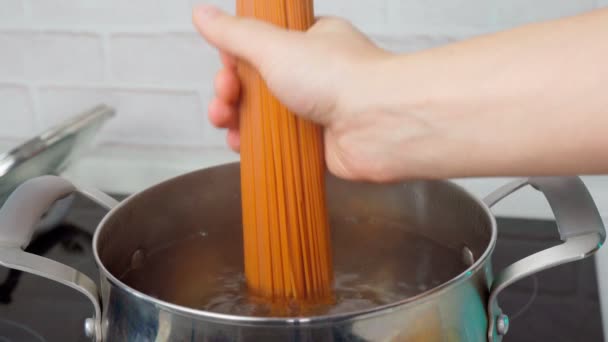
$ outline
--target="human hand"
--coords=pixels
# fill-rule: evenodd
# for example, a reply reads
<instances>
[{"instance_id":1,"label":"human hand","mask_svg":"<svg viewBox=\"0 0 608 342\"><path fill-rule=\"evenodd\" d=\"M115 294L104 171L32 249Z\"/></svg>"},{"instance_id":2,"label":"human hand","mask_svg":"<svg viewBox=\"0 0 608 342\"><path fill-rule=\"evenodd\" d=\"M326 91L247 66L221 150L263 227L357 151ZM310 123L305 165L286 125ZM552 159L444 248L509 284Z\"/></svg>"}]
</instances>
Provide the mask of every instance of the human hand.
<instances>
[{"instance_id":1,"label":"human hand","mask_svg":"<svg viewBox=\"0 0 608 342\"><path fill-rule=\"evenodd\" d=\"M410 54L393 55L379 49L348 23L340 19L322 18L306 32L290 32L256 20L229 16L209 6L201 6L194 11L194 23L203 36L222 52L224 67L216 77L216 97L209 107L209 118L215 126L228 128L228 143L237 151L239 146L237 109L240 84L234 68L235 58L245 60L259 71L276 97L297 114L324 125L327 166L335 175L349 179L379 181L489 176L520 176L583 173L605 173L608 168L607 158L597 158L605 153L608 139L604 131L608 121L605 91L597 85L606 83L605 59L607 52L606 45L597 44L606 28L608 9L573 17L486 35Z\"/></svg>"},{"instance_id":2,"label":"human hand","mask_svg":"<svg viewBox=\"0 0 608 342\"><path fill-rule=\"evenodd\" d=\"M324 126L326 160L329 170L338 176L349 179L388 180L397 177L396 170L392 169L396 160L391 157L397 152L393 141L399 139L390 131L395 131L394 114L382 104L384 84L377 84L379 74L383 72L392 55L380 49L345 20L334 18L321 18L306 32L287 31L254 19L229 16L212 7L202 6L194 11L194 24L205 39L220 50L224 67L215 78L216 97L210 104L208 110L209 119L215 126L228 129L227 141L231 148L238 151L239 143L237 106L239 100L240 84L236 71L235 58L244 59L258 70L275 96L292 111Z\"/></svg>"}]
</instances>

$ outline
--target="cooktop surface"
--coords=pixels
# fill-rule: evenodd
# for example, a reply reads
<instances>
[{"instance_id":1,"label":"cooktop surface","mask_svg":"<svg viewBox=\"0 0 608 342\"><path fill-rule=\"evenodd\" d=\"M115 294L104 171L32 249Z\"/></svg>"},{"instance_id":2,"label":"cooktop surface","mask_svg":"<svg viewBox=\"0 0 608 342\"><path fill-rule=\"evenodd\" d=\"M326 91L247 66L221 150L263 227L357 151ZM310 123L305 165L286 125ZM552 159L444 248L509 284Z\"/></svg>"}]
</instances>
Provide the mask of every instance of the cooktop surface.
<instances>
[{"instance_id":1,"label":"cooktop surface","mask_svg":"<svg viewBox=\"0 0 608 342\"><path fill-rule=\"evenodd\" d=\"M593 259L589 258L580 262L564 265L525 279L509 287L499 298L501 307L511 318L510 329L504 341L539 341L568 342L577 340L602 341L603 337L596 279ZM0 267L0 342L31 342L47 341L70 342L89 341L84 334L84 320L93 315L93 307L83 295L67 287L39 277ZM84 199L76 198L68 215L62 223L46 231L38 232L28 248L29 252L42 255L80 270L98 284L98 274L91 250L91 240L95 227L106 212ZM534 252L560 242L553 222L511 219L498 219L499 237L493 260L495 271Z\"/></svg>"}]
</instances>

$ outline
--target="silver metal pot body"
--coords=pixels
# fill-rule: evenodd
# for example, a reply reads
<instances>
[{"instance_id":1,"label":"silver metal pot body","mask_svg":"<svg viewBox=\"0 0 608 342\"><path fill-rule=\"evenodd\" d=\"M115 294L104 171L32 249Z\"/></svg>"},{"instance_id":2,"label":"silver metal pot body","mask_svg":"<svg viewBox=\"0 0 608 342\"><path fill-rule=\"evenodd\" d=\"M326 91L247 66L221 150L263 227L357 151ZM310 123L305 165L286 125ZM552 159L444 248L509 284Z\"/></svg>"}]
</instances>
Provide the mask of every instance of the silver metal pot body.
<instances>
[{"instance_id":1,"label":"silver metal pot body","mask_svg":"<svg viewBox=\"0 0 608 342\"><path fill-rule=\"evenodd\" d=\"M106 278L104 282L106 287L104 294L108 306L104 311L102 325L104 340L111 341L309 341L351 341L355 342L374 341L487 341L487 329L486 304L489 293L485 278L489 270L481 270L474 276L470 277L447 291L428 298L423 298L408 305L404 304L367 314L361 313L341 318L333 317L287 320L240 320L236 317L212 317L194 312L189 313L182 310L173 310L148 299L136 296L130 291Z\"/></svg>"},{"instance_id":2,"label":"silver metal pot body","mask_svg":"<svg viewBox=\"0 0 608 342\"><path fill-rule=\"evenodd\" d=\"M200 272L192 272L192 265L177 266L176 273L197 275L216 268L232 267L242 262L240 181L238 164L228 164L186 174L159 184L118 203L101 193L78 186L56 177L36 178L18 189L0 211L0 264L51 278L79 290L94 302L95 316L86 322L86 330L93 339L108 341L475 341L500 340L508 330L508 318L500 309L496 300L498 293L508 285L526 276L553 266L581 259L595 252L605 240L604 228L594 203L581 180L575 177L521 179L504 186L481 201L461 188L447 181L422 181L387 184L354 183L327 176L327 197L331 221L335 269L358 269L371 281L383 286L421 276L419 266L410 263L404 233L420 235L458 252L465 266L440 284L407 298L369 309L316 317L268 318L228 315L193 309L180 304L180 294L195 290L182 275L179 282L168 279L163 285L164 297L176 300L162 300L125 282L122 276L135 264L144 262L147 254L172 241L205 232L208 249L205 259L194 260ZM93 283L77 271L51 261L22 251L29 241L27 229L52 201L77 191L111 210L98 225L92 245L101 275L99 293ZM526 185L532 185L545 195L555 214L563 243L519 261L494 276L490 263L497 236L496 222L489 208L505 196ZM432 261L423 270L441 276L441 262ZM366 225L356 225L352 222L370 222Z\"/></svg>"}]
</instances>

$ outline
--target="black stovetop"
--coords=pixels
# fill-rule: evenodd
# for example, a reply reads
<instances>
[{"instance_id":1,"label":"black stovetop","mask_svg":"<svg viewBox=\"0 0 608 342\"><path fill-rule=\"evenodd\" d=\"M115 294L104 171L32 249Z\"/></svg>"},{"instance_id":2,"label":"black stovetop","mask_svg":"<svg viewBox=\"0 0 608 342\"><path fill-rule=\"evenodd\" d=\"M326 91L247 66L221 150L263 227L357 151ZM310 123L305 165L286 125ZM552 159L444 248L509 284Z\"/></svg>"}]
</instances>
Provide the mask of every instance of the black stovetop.
<instances>
[{"instance_id":1,"label":"black stovetop","mask_svg":"<svg viewBox=\"0 0 608 342\"><path fill-rule=\"evenodd\" d=\"M537 342L542 341L602 341L603 337L594 262L591 257L582 261L557 267L525 279L508 288L499 298L501 307L511 318L511 325L505 341ZM7 270L0 266L0 342L58 341L65 342L88 341L84 334L84 319L92 315L93 307L83 295L67 287L33 275ZM71 266L83 272L98 283L98 276L91 250L92 233L105 212L84 200L77 199L64 222L49 231L38 234L27 249L31 252L42 255ZM499 237L493 261L495 270L499 270L511 263L536 251L558 243L559 239L553 221L542 221L511 219L498 219Z\"/></svg>"},{"instance_id":2,"label":"black stovetop","mask_svg":"<svg viewBox=\"0 0 608 342\"><path fill-rule=\"evenodd\" d=\"M12 270L8 270L0 266L0 342L31 342L46 341L54 342L91 341L84 335L84 319L93 315L93 307L84 295L68 287L40 277ZM94 229L105 213L103 209L98 208L86 200L77 198L64 222L50 230L38 233L27 248L28 252L39 254L72 267L84 273L98 284L98 274L91 250L91 242Z\"/></svg>"}]
</instances>

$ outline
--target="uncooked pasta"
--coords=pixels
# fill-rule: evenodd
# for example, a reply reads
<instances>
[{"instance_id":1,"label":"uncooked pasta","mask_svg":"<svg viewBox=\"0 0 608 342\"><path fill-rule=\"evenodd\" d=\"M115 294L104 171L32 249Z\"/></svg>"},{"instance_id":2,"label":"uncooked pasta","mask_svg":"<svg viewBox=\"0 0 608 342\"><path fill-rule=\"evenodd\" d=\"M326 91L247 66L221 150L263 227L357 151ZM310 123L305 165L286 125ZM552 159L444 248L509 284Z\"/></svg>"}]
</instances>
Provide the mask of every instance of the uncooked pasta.
<instances>
[{"instance_id":1,"label":"uncooked pasta","mask_svg":"<svg viewBox=\"0 0 608 342\"><path fill-rule=\"evenodd\" d=\"M281 299L293 299L298 302L314 302L331 298L333 277L330 233L325 198L323 142L321 128L314 123L293 114L273 96L256 70L246 63L239 60L238 69L242 85L242 95L240 105L241 165L241 185L243 218L245 273L248 287L254 294L268 298ZM312 0L237 0L237 15L254 17L291 30L307 30L314 21Z\"/></svg>"}]
</instances>

